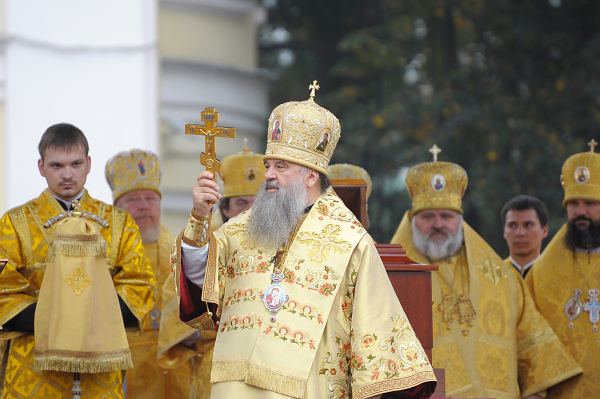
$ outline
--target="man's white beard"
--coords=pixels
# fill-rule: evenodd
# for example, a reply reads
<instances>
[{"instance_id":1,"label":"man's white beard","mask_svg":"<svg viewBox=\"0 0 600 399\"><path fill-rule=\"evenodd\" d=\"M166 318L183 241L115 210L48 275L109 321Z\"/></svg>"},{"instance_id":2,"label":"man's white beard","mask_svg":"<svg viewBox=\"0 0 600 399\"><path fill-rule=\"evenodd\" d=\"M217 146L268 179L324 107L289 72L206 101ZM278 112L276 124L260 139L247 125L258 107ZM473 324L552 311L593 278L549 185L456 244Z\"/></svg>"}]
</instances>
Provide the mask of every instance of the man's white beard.
<instances>
[{"instance_id":1,"label":"man's white beard","mask_svg":"<svg viewBox=\"0 0 600 399\"><path fill-rule=\"evenodd\" d=\"M248 223L248 233L250 241L265 249L276 249L285 244L288 238L299 219L302 216L307 205L307 190L304 184L304 177L290 182L289 186L285 188L281 187L273 181L267 181L262 184L255 198L252 208ZM266 187L276 187L279 189L275 192L268 192Z\"/></svg>"},{"instance_id":2,"label":"man's white beard","mask_svg":"<svg viewBox=\"0 0 600 399\"><path fill-rule=\"evenodd\" d=\"M144 244L148 244L157 242L159 238L161 229L160 223L151 227L147 228L143 230L140 229L140 233L142 238L142 243Z\"/></svg>"},{"instance_id":3,"label":"man's white beard","mask_svg":"<svg viewBox=\"0 0 600 399\"><path fill-rule=\"evenodd\" d=\"M454 234L452 234L445 229L437 229L444 232L449 236L445 239L430 239L431 235L437 231L433 229L427 234L422 233L416 225L414 216L411 222L413 243L417 250L423 254L425 254L430 261L434 261L446 259L452 256L461 248L463 241L463 233L462 229L463 223L463 219L461 214L459 226Z\"/></svg>"}]
</instances>

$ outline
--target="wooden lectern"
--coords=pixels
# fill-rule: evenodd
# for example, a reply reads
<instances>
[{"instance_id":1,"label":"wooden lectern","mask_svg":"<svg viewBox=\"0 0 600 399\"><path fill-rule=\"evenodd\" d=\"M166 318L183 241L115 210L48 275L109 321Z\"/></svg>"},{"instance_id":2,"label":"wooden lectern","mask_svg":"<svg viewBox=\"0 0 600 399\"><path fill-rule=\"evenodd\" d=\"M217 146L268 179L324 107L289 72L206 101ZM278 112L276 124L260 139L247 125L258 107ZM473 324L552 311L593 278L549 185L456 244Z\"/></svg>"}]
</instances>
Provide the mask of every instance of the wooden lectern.
<instances>
[{"instance_id":1,"label":"wooden lectern","mask_svg":"<svg viewBox=\"0 0 600 399\"><path fill-rule=\"evenodd\" d=\"M367 186L367 182L362 179L330 179L330 183L334 190L343 201L346 206L351 210L363 226L367 226L367 200L366 196Z\"/></svg>"},{"instance_id":2,"label":"wooden lectern","mask_svg":"<svg viewBox=\"0 0 600 399\"><path fill-rule=\"evenodd\" d=\"M400 245L390 244L376 244L376 247L383 262L395 292L414 330L431 362L432 358L433 339L432 318L432 293L431 272L437 270L439 266L419 264L407 257L405 252ZM335 191L362 224L366 226L367 218L366 193L366 181L359 179L331 179L331 185ZM438 384L432 398L445 398L445 378L444 369L434 368Z\"/></svg>"}]
</instances>

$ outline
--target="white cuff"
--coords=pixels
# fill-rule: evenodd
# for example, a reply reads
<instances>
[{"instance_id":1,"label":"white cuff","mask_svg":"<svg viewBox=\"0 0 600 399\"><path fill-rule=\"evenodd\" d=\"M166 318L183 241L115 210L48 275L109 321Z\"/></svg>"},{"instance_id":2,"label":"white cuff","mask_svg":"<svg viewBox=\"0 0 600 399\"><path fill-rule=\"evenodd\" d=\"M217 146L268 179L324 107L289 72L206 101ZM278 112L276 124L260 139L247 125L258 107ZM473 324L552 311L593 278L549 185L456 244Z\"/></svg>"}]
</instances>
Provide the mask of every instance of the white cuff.
<instances>
[{"instance_id":1,"label":"white cuff","mask_svg":"<svg viewBox=\"0 0 600 399\"><path fill-rule=\"evenodd\" d=\"M201 288L203 285L208 255L209 246L207 245L200 247L195 247L182 242L181 251L181 265L188 280Z\"/></svg>"}]
</instances>

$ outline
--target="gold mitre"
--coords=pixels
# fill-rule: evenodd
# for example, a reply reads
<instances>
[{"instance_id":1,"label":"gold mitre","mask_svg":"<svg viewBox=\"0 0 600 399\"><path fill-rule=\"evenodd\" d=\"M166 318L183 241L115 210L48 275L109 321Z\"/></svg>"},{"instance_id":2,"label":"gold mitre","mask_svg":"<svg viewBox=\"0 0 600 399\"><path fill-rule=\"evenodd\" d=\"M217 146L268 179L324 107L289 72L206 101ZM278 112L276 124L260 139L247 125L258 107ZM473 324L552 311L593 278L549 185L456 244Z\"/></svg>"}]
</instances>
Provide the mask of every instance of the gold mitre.
<instances>
[{"instance_id":1,"label":"gold mitre","mask_svg":"<svg viewBox=\"0 0 600 399\"><path fill-rule=\"evenodd\" d=\"M265 170L263 158L263 154L258 154L251 152L247 146L243 146L242 152L224 157L221 164L220 177L223 183L224 189L224 198L255 195L260 187L264 179Z\"/></svg>"},{"instance_id":2,"label":"gold mitre","mask_svg":"<svg viewBox=\"0 0 600 399\"><path fill-rule=\"evenodd\" d=\"M269 117L267 146L264 159L281 159L308 167L327 175L327 167L341 134L341 129L338 119L328 110L316 104L314 100L315 92L319 87L316 80L309 87L311 93L308 100L300 102L295 101L287 102L276 107Z\"/></svg>"},{"instance_id":3,"label":"gold mitre","mask_svg":"<svg viewBox=\"0 0 600 399\"><path fill-rule=\"evenodd\" d=\"M363 168L359 166L345 163L335 164L329 165L328 170L330 178L345 179L361 179L366 181L367 185L366 195L367 199L368 199L372 191L372 181L367 171Z\"/></svg>"},{"instance_id":4,"label":"gold mitre","mask_svg":"<svg viewBox=\"0 0 600 399\"><path fill-rule=\"evenodd\" d=\"M156 154L149 151L138 149L130 149L132 150L120 152L107 161L105 168L105 173L106 179L112 191L113 199L114 203L123 195L131 191L144 189L156 191L162 197L161 192L159 188L161 176L160 163Z\"/></svg>"},{"instance_id":5,"label":"gold mitre","mask_svg":"<svg viewBox=\"0 0 600 399\"><path fill-rule=\"evenodd\" d=\"M600 201L600 154L594 152L594 148L598 144L593 138L588 144L590 147L590 151L572 155L566 160L562 167L561 182L565 194L563 202L564 207L569 200L576 199Z\"/></svg>"},{"instance_id":6,"label":"gold mitre","mask_svg":"<svg viewBox=\"0 0 600 399\"><path fill-rule=\"evenodd\" d=\"M406 176L406 184L409 194L412 198L412 214L429 209L447 209L454 210L462 214L462 199L466 189L468 181L467 173L462 167L454 163L437 161L437 154L442 151L435 144L430 150L434 155L434 162L422 163L414 166L409 169Z\"/></svg>"}]
</instances>

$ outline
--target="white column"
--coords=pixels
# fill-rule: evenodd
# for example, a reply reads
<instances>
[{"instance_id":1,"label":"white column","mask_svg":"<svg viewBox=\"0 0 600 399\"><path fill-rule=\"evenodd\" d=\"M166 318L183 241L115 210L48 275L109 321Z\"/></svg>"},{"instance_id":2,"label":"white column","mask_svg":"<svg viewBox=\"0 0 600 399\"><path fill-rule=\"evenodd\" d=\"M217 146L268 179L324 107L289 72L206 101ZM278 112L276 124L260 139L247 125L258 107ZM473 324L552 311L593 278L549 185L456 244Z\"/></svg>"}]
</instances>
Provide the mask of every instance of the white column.
<instances>
[{"instance_id":1,"label":"white column","mask_svg":"<svg viewBox=\"0 0 600 399\"><path fill-rule=\"evenodd\" d=\"M6 102L4 153L5 173L5 207L13 207L36 196L47 186L37 169L37 146L41 136L48 126L62 122L72 123L81 129L89 140L92 169L85 186L94 197L111 203L110 191L104 177L104 166L108 158L120 151L132 148L157 150L158 102L157 9L156 0L51 0L5 0L5 15L7 40L5 56Z\"/></svg>"}]
</instances>

